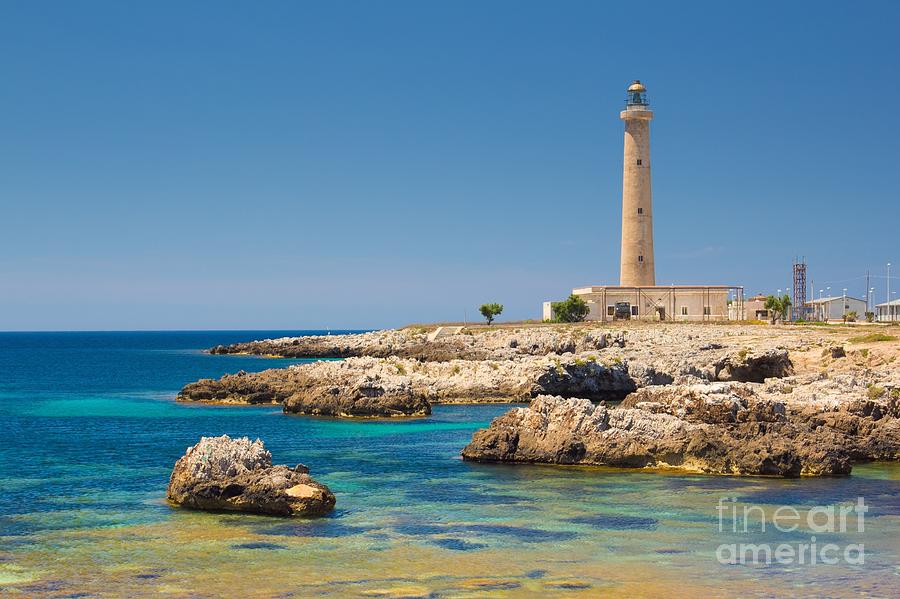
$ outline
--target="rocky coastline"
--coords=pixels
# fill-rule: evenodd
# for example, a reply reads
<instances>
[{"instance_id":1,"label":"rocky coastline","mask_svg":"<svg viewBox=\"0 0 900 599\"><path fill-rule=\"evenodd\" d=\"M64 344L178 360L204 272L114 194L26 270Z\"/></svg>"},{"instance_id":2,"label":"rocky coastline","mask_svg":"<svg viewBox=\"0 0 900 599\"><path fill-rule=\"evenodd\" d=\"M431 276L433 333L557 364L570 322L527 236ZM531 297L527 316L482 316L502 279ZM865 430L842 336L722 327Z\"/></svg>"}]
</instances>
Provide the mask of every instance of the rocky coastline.
<instances>
[{"instance_id":1,"label":"rocky coastline","mask_svg":"<svg viewBox=\"0 0 900 599\"><path fill-rule=\"evenodd\" d=\"M295 358L338 357L342 360L319 361L255 373L239 373L187 384L178 395L180 401L245 404L279 404L285 413L341 417L426 417L438 403L531 402L528 408L515 408L476 434L462 453L465 460L485 462L531 462L676 469L720 474L795 476L838 476L850 474L853 462L900 459L900 377L893 363L900 351L896 343L845 350L848 333L813 328L674 324L611 329L588 325L465 330L435 339L421 330L379 331L356 335L274 339L213 348L212 353L247 353Z\"/></svg>"}]
</instances>

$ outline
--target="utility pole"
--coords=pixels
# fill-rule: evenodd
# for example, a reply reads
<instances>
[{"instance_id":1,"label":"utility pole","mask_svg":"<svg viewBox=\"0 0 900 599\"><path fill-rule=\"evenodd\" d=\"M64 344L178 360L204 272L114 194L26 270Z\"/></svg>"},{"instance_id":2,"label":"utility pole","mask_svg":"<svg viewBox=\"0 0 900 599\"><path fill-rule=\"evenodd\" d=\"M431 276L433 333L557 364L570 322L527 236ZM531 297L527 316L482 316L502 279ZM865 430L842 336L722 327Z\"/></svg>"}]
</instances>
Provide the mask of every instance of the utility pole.
<instances>
[{"instance_id":1,"label":"utility pole","mask_svg":"<svg viewBox=\"0 0 900 599\"><path fill-rule=\"evenodd\" d=\"M869 271L867 268L866 279L866 308L867 312L870 311L870 295L869 290L870 288Z\"/></svg>"},{"instance_id":2,"label":"utility pole","mask_svg":"<svg viewBox=\"0 0 900 599\"><path fill-rule=\"evenodd\" d=\"M893 307L890 303L891 299L890 284L890 271L891 263L887 262L887 291L886 306L891 321L894 321Z\"/></svg>"}]
</instances>

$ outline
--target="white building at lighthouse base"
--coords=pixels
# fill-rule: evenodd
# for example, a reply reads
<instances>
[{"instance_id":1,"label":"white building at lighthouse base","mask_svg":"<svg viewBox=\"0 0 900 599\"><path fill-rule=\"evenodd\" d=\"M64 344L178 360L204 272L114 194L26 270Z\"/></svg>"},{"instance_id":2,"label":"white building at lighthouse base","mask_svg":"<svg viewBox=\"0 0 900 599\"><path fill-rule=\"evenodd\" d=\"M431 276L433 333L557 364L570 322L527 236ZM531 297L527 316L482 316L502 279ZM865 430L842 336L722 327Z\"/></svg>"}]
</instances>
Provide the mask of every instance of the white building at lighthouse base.
<instances>
[{"instance_id":1,"label":"white building at lighthouse base","mask_svg":"<svg viewBox=\"0 0 900 599\"><path fill-rule=\"evenodd\" d=\"M596 321L628 320L692 322L735 320L743 318L743 288L738 286L715 285L699 286L673 285L636 287L616 286L593 286L573 289L572 293L586 302L590 310L585 320ZM543 320L550 321L555 319L552 308L552 302L543 302Z\"/></svg>"}]
</instances>

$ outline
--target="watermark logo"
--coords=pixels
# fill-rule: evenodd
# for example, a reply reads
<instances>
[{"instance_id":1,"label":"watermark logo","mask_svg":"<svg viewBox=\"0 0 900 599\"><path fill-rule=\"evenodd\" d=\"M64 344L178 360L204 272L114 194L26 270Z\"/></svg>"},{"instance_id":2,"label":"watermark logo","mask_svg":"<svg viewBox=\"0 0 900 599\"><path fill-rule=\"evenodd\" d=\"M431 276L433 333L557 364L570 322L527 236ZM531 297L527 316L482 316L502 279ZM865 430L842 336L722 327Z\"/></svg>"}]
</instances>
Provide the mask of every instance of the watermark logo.
<instances>
[{"instance_id":1,"label":"watermark logo","mask_svg":"<svg viewBox=\"0 0 900 599\"><path fill-rule=\"evenodd\" d=\"M850 536L865 533L865 515L869 509L863 497L858 497L856 503L813 507L802 512L791 506L769 507L769 511L758 505L740 504L735 497L721 497L716 507L719 533L731 535L758 535L772 532L808 534L808 539L794 543L754 543L748 542L722 543L716 550L716 560L723 565L743 564L760 565L815 565L819 564L832 565L843 563L851 565L863 565L865 561L864 543L850 543L842 544L818 542L816 535L838 533Z\"/></svg>"}]
</instances>

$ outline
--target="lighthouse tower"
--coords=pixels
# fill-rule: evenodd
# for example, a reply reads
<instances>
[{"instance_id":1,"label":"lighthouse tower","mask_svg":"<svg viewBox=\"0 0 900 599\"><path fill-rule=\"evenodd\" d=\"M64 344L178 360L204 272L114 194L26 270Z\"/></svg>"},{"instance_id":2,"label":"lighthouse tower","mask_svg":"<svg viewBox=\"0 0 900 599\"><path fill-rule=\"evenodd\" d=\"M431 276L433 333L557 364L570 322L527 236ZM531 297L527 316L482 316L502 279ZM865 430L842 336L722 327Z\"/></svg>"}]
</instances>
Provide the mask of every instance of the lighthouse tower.
<instances>
[{"instance_id":1,"label":"lighthouse tower","mask_svg":"<svg viewBox=\"0 0 900 599\"><path fill-rule=\"evenodd\" d=\"M602 322L635 319L646 321L675 321L698 322L748 319L754 316L744 309L743 287L732 285L656 285L653 237L650 148L650 122L653 117L646 95L646 88L636 79L627 89L625 108L619 116L624 122L624 150L620 278L620 285L596 285L574 288L571 294L586 302L589 311L585 319ZM545 321L561 318L554 309L554 301L543 303L542 315Z\"/></svg>"},{"instance_id":2,"label":"lighthouse tower","mask_svg":"<svg viewBox=\"0 0 900 599\"><path fill-rule=\"evenodd\" d=\"M626 108L619 115L625 124L623 184L620 285L627 287L655 286L655 274L653 240L650 156L650 136L649 125L653 115L646 97L646 88L636 79L627 89Z\"/></svg>"}]
</instances>

